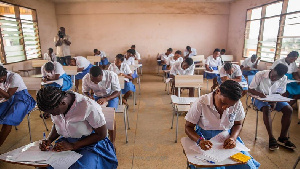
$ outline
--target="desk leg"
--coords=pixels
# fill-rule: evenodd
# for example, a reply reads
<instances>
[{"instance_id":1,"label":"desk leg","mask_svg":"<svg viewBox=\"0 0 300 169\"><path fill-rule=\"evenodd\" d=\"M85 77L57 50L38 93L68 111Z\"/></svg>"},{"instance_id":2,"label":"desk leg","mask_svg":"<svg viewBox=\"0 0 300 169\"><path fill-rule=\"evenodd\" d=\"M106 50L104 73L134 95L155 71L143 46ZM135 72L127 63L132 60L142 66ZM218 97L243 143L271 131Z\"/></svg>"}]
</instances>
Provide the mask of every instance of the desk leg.
<instances>
[{"instance_id":1,"label":"desk leg","mask_svg":"<svg viewBox=\"0 0 300 169\"><path fill-rule=\"evenodd\" d=\"M170 84L169 83L171 82L168 82L167 85L167 93L169 96L169 90Z\"/></svg>"},{"instance_id":2,"label":"desk leg","mask_svg":"<svg viewBox=\"0 0 300 169\"><path fill-rule=\"evenodd\" d=\"M175 143L177 143L178 129L178 119L179 113L177 108L176 114L177 112L177 116L176 129L176 134Z\"/></svg>"},{"instance_id":3,"label":"desk leg","mask_svg":"<svg viewBox=\"0 0 300 169\"><path fill-rule=\"evenodd\" d=\"M207 93L209 93L208 86L208 78L207 81Z\"/></svg>"},{"instance_id":4,"label":"desk leg","mask_svg":"<svg viewBox=\"0 0 300 169\"><path fill-rule=\"evenodd\" d=\"M126 139L126 143L128 143L127 129L127 121L126 123L127 117L127 111L125 107L124 114L124 121L125 129Z\"/></svg>"},{"instance_id":5,"label":"desk leg","mask_svg":"<svg viewBox=\"0 0 300 169\"><path fill-rule=\"evenodd\" d=\"M178 87L178 97L180 97L180 87Z\"/></svg>"},{"instance_id":6,"label":"desk leg","mask_svg":"<svg viewBox=\"0 0 300 169\"><path fill-rule=\"evenodd\" d=\"M138 77L139 84L138 82L139 88L139 95L141 95L141 90L140 86L141 80L140 82L140 77Z\"/></svg>"},{"instance_id":7,"label":"desk leg","mask_svg":"<svg viewBox=\"0 0 300 169\"><path fill-rule=\"evenodd\" d=\"M140 72L142 77L142 67L140 67Z\"/></svg>"},{"instance_id":8,"label":"desk leg","mask_svg":"<svg viewBox=\"0 0 300 169\"><path fill-rule=\"evenodd\" d=\"M201 93L201 89L202 88L198 87L198 97L200 97Z\"/></svg>"},{"instance_id":9,"label":"desk leg","mask_svg":"<svg viewBox=\"0 0 300 169\"><path fill-rule=\"evenodd\" d=\"M28 125L29 133L30 139L31 144L32 142L31 130L30 123L30 113L28 113L27 115Z\"/></svg>"},{"instance_id":10,"label":"desk leg","mask_svg":"<svg viewBox=\"0 0 300 169\"><path fill-rule=\"evenodd\" d=\"M172 122L171 129L173 129L173 125L175 113L176 111L175 112L175 107L173 107L174 106L176 105L173 105L172 104L173 109L173 113Z\"/></svg>"}]
</instances>

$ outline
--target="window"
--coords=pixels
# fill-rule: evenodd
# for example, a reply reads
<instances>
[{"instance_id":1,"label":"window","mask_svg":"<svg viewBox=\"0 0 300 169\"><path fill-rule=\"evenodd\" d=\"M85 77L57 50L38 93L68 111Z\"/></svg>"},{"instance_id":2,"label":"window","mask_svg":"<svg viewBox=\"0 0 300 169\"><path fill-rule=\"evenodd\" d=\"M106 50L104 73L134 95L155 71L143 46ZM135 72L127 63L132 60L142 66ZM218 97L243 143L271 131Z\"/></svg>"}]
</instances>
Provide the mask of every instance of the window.
<instances>
[{"instance_id":1,"label":"window","mask_svg":"<svg viewBox=\"0 0 300 169\"><path fill-rule=\"evenodd\" d=\"M249 9L247 12L247 18L245 34L245 42L243 56L248 57L255 53L260 56L262 60L268 62L272 62L277 59L286 57L288 53L294 50L298 51L300 54L300 0L280 0L273 3L267 4L257 8ZM299 60L298 58L297 64L299 64Z\"/></svg>"},{"instance_id":2,"label":"window","mask_svg":"<svg viewBox=\"0 0 300 169\"><path fill-rule=\"evenodd\" d=\"M36 11L32 9L17 6L1 2L0 3L0 38L1 42L0 44L1 48L1 52L0 56L1 58L0 62L5 63L10 63L22 61L35 58L41 57L41 53L39 37L38 32L38 26L36 18Z\"/></svg>"}]
</instances>

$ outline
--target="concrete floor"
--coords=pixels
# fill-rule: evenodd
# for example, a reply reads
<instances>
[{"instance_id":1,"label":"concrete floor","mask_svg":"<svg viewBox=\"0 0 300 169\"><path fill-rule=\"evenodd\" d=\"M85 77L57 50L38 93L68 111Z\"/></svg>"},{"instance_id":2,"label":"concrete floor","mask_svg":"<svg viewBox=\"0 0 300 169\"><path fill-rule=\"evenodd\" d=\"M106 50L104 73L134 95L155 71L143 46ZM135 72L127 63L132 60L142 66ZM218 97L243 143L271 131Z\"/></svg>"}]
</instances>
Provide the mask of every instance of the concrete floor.
<instances>
[{"instance_id":1,"label":"concrete floor","mask_svg":"<svg viewBox=\"0 0 300 169\"><path fill-rule=\"evenodd\" d=\"M142 91L141 95L138 95L137 106L133 107L132 100L129 100L130 106L129 111L130 129L128 132L128 144L125 143L125 134L124 129L123 114L116 114L117 130L116 147L117 145L117 155L120 169L157 168L176 168L181 169L186 168L186 159L183 153L180 141L180 137L185 137L184 128L185 121L183 116L179 116L179 128L178 143L174 143L175 135L175 129L170 129L171 124L172 112L170 101L170 97L164 90L164 84L161 77L156 75L145 75L141 77L142 81L141 85ZM291 139L299 148L293 151L280 147L278 151L270 152L268 149L268 136L262 120L262 112L259 113L259 118L258 139L254 141L256 113L251 109L248 114L242 131L241 136L247 147L251 149L251 154L255 159L261 163L261 169L291 169L299 155L300 143L299 124L298 126L297 112L294 110L293 118L289 132ZM13 130L3 145L0 149L0 154L14 149L21 146L29 143L29 137L27 123L25 118L24 121L18 126L19 130ZM42 134L45 130L44 126L38 112L34 112L31 116L31 121L33 140L37 140L42 139ZM279 137L281 113L278 113L273 123L273 130L276 137ZM14 165L3 162L0 162L0 169L20 168L21 169L33 168L33 167ZM51 120L46 120L50 129L51 124ZM206 94L206 86L200 93ZM187 95L187 91L183 91L183 96ZM241 99L245 105L245 97ZM300 163L297 167L300 169Z\"/></svg>"}]
</instances>

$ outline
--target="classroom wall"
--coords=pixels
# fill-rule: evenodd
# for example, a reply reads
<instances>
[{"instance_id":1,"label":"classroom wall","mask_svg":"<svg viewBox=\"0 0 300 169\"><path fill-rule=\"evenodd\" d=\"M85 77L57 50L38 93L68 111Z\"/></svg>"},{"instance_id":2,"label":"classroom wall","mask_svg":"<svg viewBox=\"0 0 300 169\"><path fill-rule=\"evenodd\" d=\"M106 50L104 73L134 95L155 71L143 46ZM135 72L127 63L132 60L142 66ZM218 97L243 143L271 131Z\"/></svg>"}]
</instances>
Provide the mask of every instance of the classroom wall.
<instances>
[{"instance_id":1,"label":"classroom wall","mask_svg":"<svg viewBox=\"0 0 300 169\"><path fill-rule=\"evenodd\" d=\"M247 9L251 8L272 2L277 1L275 0L236 0L230 4L229 24L228 35L227 50L230 54L234 55L235 59L238 60L245 59L242 57L244 44L244 39L246 15Z\"/></svg>"},{"instance_id":2,"label":"classroom wall","mask_svg":"<svg viewBox=\"0 0 300 169\"><path fill-rule=\"evenodd\" d=\"M143 72L150 73L157 72L156 59L157 53L165 52L167 48L171 47L175 50L184 50L187 44L197 49L198 54L210 55L215 47L224 48L227 46L227 38L229 14L229 3L171 3L129 2L123 3L119 2L77 2L73 3L59 3L55 4L58 27L63 26L66 28L66 33L71 36L71 53L77 55L81 55L85 56L93 54L93 49L97 48L106 52L112 62L117 53L124 53L133 44L135 44L137 51L141 54L143 63Z\"/></svg>"}]
</instances>

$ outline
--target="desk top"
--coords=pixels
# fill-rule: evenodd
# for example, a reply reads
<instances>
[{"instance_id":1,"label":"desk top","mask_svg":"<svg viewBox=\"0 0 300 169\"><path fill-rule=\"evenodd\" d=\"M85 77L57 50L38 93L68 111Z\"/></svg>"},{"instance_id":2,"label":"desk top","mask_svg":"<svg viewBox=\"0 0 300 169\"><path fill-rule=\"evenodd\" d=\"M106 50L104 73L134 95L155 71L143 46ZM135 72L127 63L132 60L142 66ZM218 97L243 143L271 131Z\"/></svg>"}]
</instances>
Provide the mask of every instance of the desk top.
<instances>
[{"instance_id":1,"label":"desk top","mask_svg":"<svg viewBox=\"0 0 300 169\"><path fill-rule=\"evenodd\" d=\"M205 70L206 73L213 74L219 74L219 71L217 70L213 70L212 72L210 71Z\"/></svg>"},{"instance_id":2,"label":"desk top","mask_svg":"<svg viewBox=\"0 0 300 169\"><path fill-rule=\"evenodd\" d=\"M178 97L175 95L171 95L171 99L172 103L176 104L185 105L189 105L194 102L199 98L197 97Z\"/></svg>"}]
</instances>

